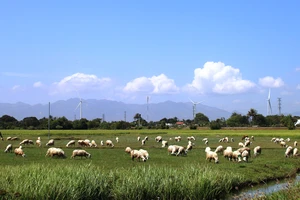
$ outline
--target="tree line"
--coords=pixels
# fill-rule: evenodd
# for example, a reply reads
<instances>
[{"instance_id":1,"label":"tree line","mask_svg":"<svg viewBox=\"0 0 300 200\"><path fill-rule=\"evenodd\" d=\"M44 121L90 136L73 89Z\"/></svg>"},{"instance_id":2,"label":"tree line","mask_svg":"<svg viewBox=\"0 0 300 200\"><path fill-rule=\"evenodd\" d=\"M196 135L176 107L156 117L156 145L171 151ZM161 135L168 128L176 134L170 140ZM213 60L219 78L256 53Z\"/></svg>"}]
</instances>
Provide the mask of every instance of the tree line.
<instances>
[{"instance_id":1,"label":"tree line","mask_svg":"<svg viewBox=\"0 0 300 200\"><path fill-rule=\"evenodd\" d=\"M197 113L194 119L184 119L180 120L176 117L170 118L164 118L158 121L146 121L141 114L137 113L133 116L133 121L129 122L125 121L112 121L110 122L104 121L100 118L89 120L84 118L77 120L70 121L65 117L55 117L51 116L48 118L37 119L36 117L26 117L22 120L18 120L13 117L14 116L4 115L0 118L0 129L23 129L36 130L46 129L69 130L74 129L78 130L95 129L105 129L109 130L122 129L141 129L145 128L152 129L167 129L171 127L177 128L188 127L191 129L197 129L197 127L209 127L212 129L220 129L223 127L251 127L255 126L264 127L286 127L289 129L295 129L294 123L300 118L299 116L286 115L274 115L264 116L258 113L255 109L251 108L245 116L234 111L228 119L222 118L211 120L203 113ZM175 124L178 122L184 122L180 124Z\"/></svg>"}]
</instances>

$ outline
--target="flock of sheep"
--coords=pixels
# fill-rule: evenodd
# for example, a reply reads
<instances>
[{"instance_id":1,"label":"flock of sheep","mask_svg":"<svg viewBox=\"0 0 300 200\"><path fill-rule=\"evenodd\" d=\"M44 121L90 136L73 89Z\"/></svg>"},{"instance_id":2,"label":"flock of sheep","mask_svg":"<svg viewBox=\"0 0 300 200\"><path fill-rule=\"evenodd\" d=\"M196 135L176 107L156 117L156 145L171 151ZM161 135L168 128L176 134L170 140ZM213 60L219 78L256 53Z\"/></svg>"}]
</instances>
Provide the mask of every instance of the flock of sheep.
<instances>
[{"instance_id":1,"label":"flock of sheep","mask_svg":"<svg viewBox=\"0 0 300 200\"><path fill-rule=\"evenodd\" d=\"M26 155L23 150L23 146L22 145L34 145L34 144L33 140L25 139L19 143L20 146L14 149L15 150L13 152L13 147L12 144L8 144L5 150L4 151L5 153L12 152L10 153L14 152L15 153L16 156L20 156L25 157ZM54 139L50 139L46 144L47 147L49 147L47 151L45 156L54 157L54 156L64 158L66 158L65 152L60 148L54 147L55 143ZM87 150L80 149L77 149L73 150L71 158L80 157L82 157L91 158L91 154L86 151ZM97 143L93 140L91 141L87 139L84 140L78 140L77 142L79 146L84 147L97 147ZM66 147L69 147L74 146L75 148L76 141L74 140L70 140L66 145ZM35 144L39 147L43 146L42 145L41 139L39 136L35 142ZM106 140L105 145L106 143L106 146L114 147L114 143L110 140ZM7 137L8 142L9 141L18 140L20 139L17 137ZM104 143L102 140L101 142L100 142L103 147ZM116 139L117 143L118 141L118 136Z\"/></svg>"},{"instance_id":2,"label":"flock of sheep","mask_svg":"<svg viewBox=\"0 0 300 200\"><path fill-rule=\"evenodd\" d=\"M221 145L217 146L215 150L209 147L209 142L208 138L203 138L202 141L206 146L205 150L206 158L209 162L213 160L215 163L219 163L219 156L221 155L230 161L239 162L248 162L249 157L251 157L251 151L253 151L254 158L263 152L261 146L256 146L251 149L253 145L254 141L254 136L249 137L244 135L241 140L238 144L239 148L235 150L230 145L225 148ZM157 136L154 140L158 143L162 143L161 147L164 148L166 147L169 155L173 155L178 156L183 155L187 155L188 152L192 150L195 145L194 141L196 140L194 136L187 137L187 146L183 146L175 144L168 144L173 141L176 143L182 140L181 136L177 136L173 138L165 139L161 136ZM293 146L289 145L290 139L276 138L272 138L271 141L277 144L286 149L285 153L285 157L299 156L299 152L297 148L297 141L294 141ZM136 150L129 147L125 147L125 152L129 154L132 160L136 159L138 161L147 161L149 158L149 154L147 150L143 149ZM60 148L54 147L55 141L52 139L45 144L49 147L47 151L45 156L66 158L65 152ZM12 144L8 144L4 152L13 152L19 156L25 157L25 154L23 150L23 146L26 145L34 144L33 140L25 139L18 144L21 145L13 150ZM73 150L71 158L80 157L91 158L91 154L84 150L80 149ZM77 143L80 147L98 147L97 143L93 140L86 139L84 140L78 140ZM233 138L224 137L219 140L219 143L225 143L227 144L235 142ZM112 140L106 140L105 143L102 140L100 143L101 147L105 145L110 147L114 147ZM136 139L141 142L142 147L150 139L146 135L143 140L140 136ZM71 147L75 147L76 143L76 140L71 140L66 144L66 148ZM39 136L35 142L37 146L41 147L42 143ZM14 137L7 137L7 140L17 140L20 138ZM119 138L116 136L116 142L119 143Z\"/></svg>"}]
</instances>

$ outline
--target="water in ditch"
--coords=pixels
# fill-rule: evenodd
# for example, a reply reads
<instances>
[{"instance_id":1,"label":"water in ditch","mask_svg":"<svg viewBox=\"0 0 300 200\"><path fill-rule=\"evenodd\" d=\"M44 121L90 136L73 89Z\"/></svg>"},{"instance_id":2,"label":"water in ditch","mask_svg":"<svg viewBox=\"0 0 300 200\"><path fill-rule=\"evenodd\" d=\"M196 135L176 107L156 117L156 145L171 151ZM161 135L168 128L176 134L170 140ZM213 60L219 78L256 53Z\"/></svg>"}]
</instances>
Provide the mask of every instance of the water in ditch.
<instances>
[{"instance_id":1,"label":"water in ditch","mask_svg":"<svg viewBox=\"0 0 300 200\"><path fill-rule=\"evenodd\" d=\"M274 192L280 191L281 190L286 189L291 185L300 182L300 174L296 174L298 175L294 178L292 179L287 179L279 181L275 181L268 183L264 184L260 184L256 186L250 188L246 188L240 191L230 195L231 196L226 199L239 200L241 200L257 198L263 196L268 195Z\"/></svg>"}]
</instances>

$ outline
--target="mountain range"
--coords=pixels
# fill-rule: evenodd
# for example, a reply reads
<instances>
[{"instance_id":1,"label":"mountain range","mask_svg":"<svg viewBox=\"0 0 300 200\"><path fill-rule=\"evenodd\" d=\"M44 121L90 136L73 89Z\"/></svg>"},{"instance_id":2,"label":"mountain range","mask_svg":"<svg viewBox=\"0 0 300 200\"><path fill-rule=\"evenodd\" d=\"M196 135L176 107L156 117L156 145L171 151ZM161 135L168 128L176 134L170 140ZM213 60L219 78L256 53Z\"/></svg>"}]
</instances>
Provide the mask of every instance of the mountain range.
<instances>
[{"instance_id":1,"label":"mountain range","mask_svg":"<svg viewBox=\"0 0 300 200\"><path fill-rule=\"evenodd\" d=\"M123 120L131 122L136 113L140 113L143 119L150 121L158 121L164 118L171 118L176 117L180 120L185 119L185 120L193 118L193 104L190 102L179 102L167 101L159 103L139 104L127 104L120 101L88 99L86 100L82 100L81 107L82 113L81 117L90 120L98 118L104 118L105 121L118 121ZM22 120L26 117L36 117L40 119L44 117L48 117L50 110L50 115L54 117L65 117L71 120L80 119L80 99L76 98L65 100L61 100L47 104L38 104L32 105L20 102L16 103L0 103L0 116L7 115L14 117L18 120ZM196 107L196 113L202 113L212 120L223 117L226 119L233 113L217 108L207 106L199 103Z\"/></svg>"}]
</instances>

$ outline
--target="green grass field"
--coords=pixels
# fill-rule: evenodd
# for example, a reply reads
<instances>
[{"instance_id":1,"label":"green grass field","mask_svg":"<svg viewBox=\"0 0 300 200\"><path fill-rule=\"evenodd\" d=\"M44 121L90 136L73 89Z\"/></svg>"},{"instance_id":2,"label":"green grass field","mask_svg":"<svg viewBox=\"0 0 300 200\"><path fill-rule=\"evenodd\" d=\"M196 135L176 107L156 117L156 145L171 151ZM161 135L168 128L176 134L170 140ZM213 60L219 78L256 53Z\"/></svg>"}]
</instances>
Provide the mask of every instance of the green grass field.
<instances>
[{"instance_id":1,"label":"green grass field","mask_svg":"<svg viewBox=\"0 0 300 200\"><path fill-rule=\"evenodd\" d=\"M168 193L162 189L160 194L150 192L151 185L145 183L152 177L154 182L162 179L154 172L161 171L170 176L175 172L180 172L177 178L185 182L191 182L192 187L183 186L179 184L177 187L182 187L186 189L180 190L178 199L193 199L199 192L207 189L202 179L195 179L194 174L202 176L203 171L198 170L210 171L214 173L207 183L207 187L212 187L215 180L220 178L217 174L230 177L224 180L224 185L220 186L220 190L207 194L204 198L211 197L215 198L222 193L227 193L236 186L249 186L260 182L294 175L300 166L300 157L292 158L284 158L285 148L270 141L272 137L288 138L292 140L287 144L292 145L295 140L300 141L300 133L298 129L290 131L283 129L253 129L217 130L202 129L200 130L141 130L105 131L101 130L73 131L50 131L50 138L55 139L55 147L60 147L65 151L67 159L44 157L48 148L44 145L49 141L47 130L38 130L32 131L26 130L1 130L4 140L0 142L0 148L2 149L0 166L4 167L4 172L0 177L0 187L5 191L3 196L14 198L13 194L18 193L23 194L24 199L30 197L30 193L26 193L26 188L22 188L17 181L13 181L14 185L10 187L6 186L8 177L12 176L16 179L27 179L23 176L19 177L15 173L29 168L33 171L38 171L42 168L50 168L53 174L58 174L57 169L63 169L67 175L72 169L76 175L77 168L82 171L87 170L87 174L105 177L105 185L109 182L107 173L124 181L139 178L147 189L142 189L142 193L135 194L138 200L158 195L163 199L171 199L170 195L173 188L169 183ZM260 145L262 149L262 154L255 158L251 157L248 163L244 162L239 163L226 160L223 156L219 156L220 164L206 161L204 150L206 146L202 140L206 136L209 140L208 144L213 150L219 145L232 146L234 150L239 148L238 143L243 135L254 136L254 141L252 141L251 148ZM196 139L194 148L185 156L177 156L168 155L167 149L161 147L161 143L157 143L153 138L160 135L171 144L187 145L187 136L193 135ZM92 155L91 159L80 158L70 159L73 149L83 148L78 146L66 148L67 142L72 139L88 139L97 141L98 147L83 147ZM26 156L25 158L15 156L13 153L4 153L5 146L10 143L16 148L23 139L30 139L34 141L41 136L42 148L35 145L22 145ZM147 149L151 158L146 162L131 161L130 156L124 150L128 146L134 149ZM123 186L124 191L118 192L116 188L120 188L120 183L114 182L109 194L101 199L109 198L114 193L112 199L131 199L121 194L130 189ZM100 145L100 141L110 139L116 144L113 148ZM55 194L48 198L44 194L47 189L36 192L35 188L36 198L53 199ZM142 138L148 135L149 139L143 147L137 140L138 135ZM219 139L225 137L234 138L234 142L220 143ZM6 141L7 136L20 138L16 141ZM179 135L183 138L180 142L175 142L174 137ZM95 182L93 190L99 190L99 183ZM137 175L132 173L141 173L146 170L145 179L142 174ZM134 187L141 187L139 183L133 181ZM71 196L60 196L60 199L67 199ZM119 143L116 143L115 137L119 137ZM93 193L92 197L97 197L98 193ZM81 177L82 181L87 181L85 177ZM81 193L73 198L78 199ZM65 181L72 182L74 178ZM189 188L189 196L186 192ZM29 178L32 182L37 181ZM98 171L98 175L93 174ZM46 177L44 180L50 181Z\"/></svg>"}]
</instances>

